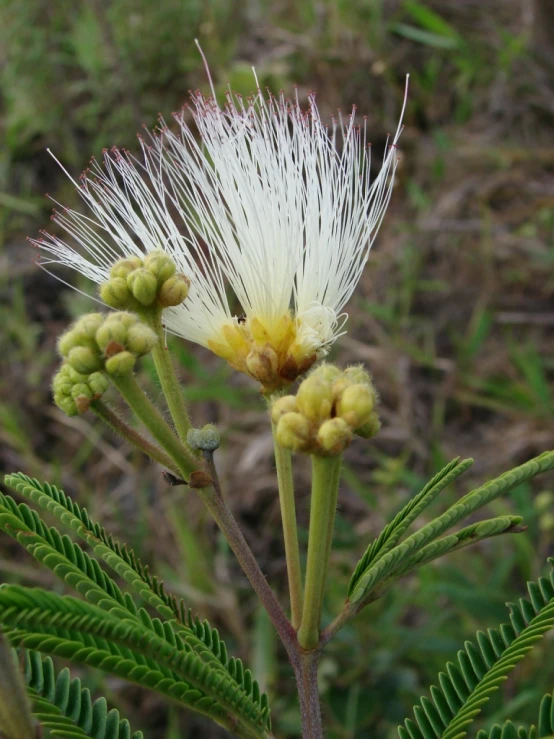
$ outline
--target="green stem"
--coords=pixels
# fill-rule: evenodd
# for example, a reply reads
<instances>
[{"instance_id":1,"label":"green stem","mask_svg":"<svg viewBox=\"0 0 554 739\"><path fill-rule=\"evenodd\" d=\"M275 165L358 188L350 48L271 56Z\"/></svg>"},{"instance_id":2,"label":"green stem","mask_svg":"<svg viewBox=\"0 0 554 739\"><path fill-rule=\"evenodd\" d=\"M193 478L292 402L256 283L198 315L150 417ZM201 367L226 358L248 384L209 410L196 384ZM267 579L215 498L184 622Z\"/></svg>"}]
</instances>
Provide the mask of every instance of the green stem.
<instances>
[{"instance_id":1,"label":"green stem","mask_svg":"<svg viewBox=\"0 0 554 739\"><path fill-rule=\"evenodd\" d=\"M110 378L132 410L154 437L175 461L181 474L187 479L193 471L197 470L200 465L197 459L181 444L165 421L156 407L150 402L133 375L129 374L122 376L109 375Z\"/></svg>"},{"instance_id":2,"label":"green stem","mask_svg":"<svg viewBox=\"0 0 554 739\"><path fill-rule=\"evenodd\" d=\"M165 339L160 310L155 312L151 311L144 311L144 319L156 333L158 337L158 342L152 351L152 355L158 376L176 429L181 442L187 446L187 434L191 426L191 422L183 395L171 360L171 356L165 345Z\"/></svg>"},{"instance_id":3,"label":"green stem","mask_svg":"<svg viewBox=\"0 0 554 739\"><path fill-rule=\"evenodd\" d=\"M301 625L298 634L299 645L307 650L315 649L319 641L320 624L325 584L328 566L338 492L341 459L340 455L331 457L320 457L312 454L312 489L305 593Z\"/></svg>"},{"instance_id":4,"label":"green stem","mask_svg":"<svg viewBox=\"0 0 554 739\"><path fill-rule=\"evenodd\" d=\"M168 454L151 442L130 426L113 410L100 400L96 400L91 403L90 408L95 414L99 418L114 432L122 437L145 454L158 463L178 475L180 474L179 468Z\"/></svg>"},{"instance_id":5,"label":"green stem","mask_svg":"<svg viewBox=\"0 0 554 739\"><path fill-rule=\"evenodd\" d=\"M302 615L303 589L298 539L292 467L291 452L280 445L275 438L275 425L272 424L275 457L285 550L290 598L292 624L295 629L299 628Z\"/></svg>"}]
</instances>

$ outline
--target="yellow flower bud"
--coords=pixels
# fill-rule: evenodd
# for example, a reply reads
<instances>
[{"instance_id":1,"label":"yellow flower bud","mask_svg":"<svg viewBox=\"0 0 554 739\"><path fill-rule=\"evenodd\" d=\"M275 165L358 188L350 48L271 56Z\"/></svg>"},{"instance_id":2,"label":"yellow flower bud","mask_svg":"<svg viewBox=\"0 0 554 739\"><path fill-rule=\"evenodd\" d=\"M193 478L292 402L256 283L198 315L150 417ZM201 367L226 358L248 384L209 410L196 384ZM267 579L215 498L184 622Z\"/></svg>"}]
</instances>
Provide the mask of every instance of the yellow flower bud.
<instances>
[{"instance_id":1,"label":"yellow flower bud","mask_svg":"<svg viewBox=\"0 0 554 739\"><path fill-rule=\"evenodd\" d=\"M121 277L115 277L100 285L100 295L103 301L109 306L116 309L128 307L132 301L132 295L125 278Z\"/></svg>"},{"instance_id":2,"label":"yellow flower bud","mask_svg":"<svg viewBox=\"0 0 554 739\"><path fill-rule=\"evenodd\" d=\"M311 439L311 427L309 422L301 413L290 412L283 415L278 422L276 432L276 439L279 444L284 447L296 451L304 451L309 447Z\"/></svg>"},{"instance_id":3,"label":"yellow flower bud","mask_svg":"<svg viewBox=\"0 0 554 739\"><path fill-rule=\"evenodd\" d=\"M102 361L98 353L89 347L79 346L70 350L67 356L67 360L76 372L86 375L99 370L102 368Z\"/></svg>"},{"instance_id":4,"label":"yellow flower bud","mask_svg":"<svg viewBox=\"0 0 554 739\"><path fill-rule=\"evenodd\" d=\"M181 304L187 298L190 286L190 281L184 274L176 274L163 282L160 289L158 297L159 303L164 307L176 306Z\"/></svg>"},{"instance_id":5,"label":"yellow flower bud","mask_svg":"<svg viewBox=\"0 0 554 739\"><path fill-rule=\"evenodd\" d=\"M334 365L324 362L316 368L310 373L310 377L316 377L321 380L327 383L331 384L337 380L342 374L340 369Z\"/></svg>"},{"instance_id":6,"label":"yellow flower bud","mask_svg":"<svg viewBox=\"0 0 554 739\"><path fill-rule=\"evenodd\" d=\"M284 414L297 411L296 400L295 396L289 395L278 398L276 401L274 401L271 407L271 417L274 424L277 424L280 419Z\"/></svg>"},{"instance_id":7,"label":"yellow flower bud","mask_svg":"<svg viewBox=\"0 0 554 739\"><path fill-rule=\"evenodd\" d=\"M107 359L105 364L105 368L108 373L116 376L120 376L128 374L132 372L136 361L136 356L127 351L122 351Z\"/></svg>"},{"instance_id":8,"label":"yellow flower bud","mask_svg":"<svg viewBox=\"0 0 554 739\"><path fill-rule=\"evenodd\" d=\"M320 427L317 436L317 441L323 450L330 455L340 454L352 439L352 430L346 421L338 417L325 421Z\"/></svg>"},{"instance_id":9,"label":"yellow flower bud","mask_svg":"<svg viewBox=\"0 0 554 739\"><path fill-rule=\"evenodd\" d=\"M115 278L122 278L126 280L127 276L133 271L143 266L143 262L141 258L134 256L117 261L112 267L110 271L110 277Z\"/></svg>"},{"instance_id":10,"label":"yellow flower bud","mask_svg":"<svg viewBox=\"0 0 554 739\"><path fill-rule=\"evenodd\" d=\"M144 268L148 269L156 278L159 286L170 278L176 273L176 265L172 258L163 250L157 250L149 253L144 260Z\"/></svg>"},{"instance_id":11,"label":"yellow flower bud","mask_svg":"<svg viewBox=\"0 0 554 739\"><path fill-rule=\"evenodd\" d=\"M154 331L144 324L138 322L127 330L127 335L126 346L129 351L138 356L144 355L150 352L157 342L157 337Z\"/></svg>"},{"instance_id":12,"label":"yellow flower bud","mask_svg":"<svg viewBox=\"0 0 554 739\"><path fill-rule=\"evenodd\" d=\"M364 424L356 429L355 430L355 434L365 439L371 438L377 434L380 429L381 425L380 420L377 413L374 411L370 416L369 420Z\"/></svg>"},{"instance_id":13,"label":"yellow flower bud","mask_svg":"<svg viewBox=\"0 0 554 739\"><path fill-rule=\"evenodd\" d=\"M133 296L141 305L146 307L152 305L156 299L158 285L156 278L151 272L144 268L140 268L135 270L128 275L126 283Z\"/></svg>"},{"instance_id":14,"label":"yellow flower bud","mask_svg":"<svg viewBox=\"0 0 554 739\"><path fill-rule=\"evenodd\" d=\"M372 379L370 375L365 368L361 365L355 365L345 369L343 375L349 380L351 384L363 384L372 385Z\"/></svg>"},{"instance_id":15,"label":"yellow flower bud","mask_svg":"<svg viewBox=\"0 0 554 739\"><path fill-rule=\"evenodd\" d=\"M367 423L369 420L375 405L376 397L372 386L365 384L355 384L345 388L337 402L336 407L337 415L342 418L350 425L352 429L357 429Z\"/></svg>"},{"instance_id":16,"label":"yellow flower bud","mask_svg":"<svg viewBox=\"0 0 554 739\"><path fill-rule=\"evenodd\" d=\"M333 399L332 388L329 382L326 382L315 374L313 374L301 383L296 396L297 408L300 413L310 420L315 421L322 421L330 417L333 404Z\"/></svg>"}]
</instances>

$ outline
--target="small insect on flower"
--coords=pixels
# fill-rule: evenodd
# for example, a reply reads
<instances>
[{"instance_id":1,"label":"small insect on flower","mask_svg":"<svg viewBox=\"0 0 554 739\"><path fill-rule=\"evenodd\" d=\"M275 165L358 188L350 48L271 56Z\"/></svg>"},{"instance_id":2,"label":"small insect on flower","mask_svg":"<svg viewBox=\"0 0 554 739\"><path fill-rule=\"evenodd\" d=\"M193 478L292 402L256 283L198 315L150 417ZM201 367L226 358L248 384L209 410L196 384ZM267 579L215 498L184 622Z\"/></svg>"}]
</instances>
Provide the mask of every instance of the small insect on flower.
<instances>
[{"instance_id":1,"label":"small insect on flower","mask_svg":"<svg viewBox=\"0 0 554 739\"><path fill-rule=\"evenodd\" d=\"M52 257L43 260L69 265L99 284L107 280L114 261L164 249L191 282L186 301L163 312L168 331L209 348L233 367L254 377L266 391L288 385L328 352L335 339L343 333L347 316L342 311L360 278L390 198L397 161L396 149L406 98L396 132L387 146L381 171L371 182L370 157L365 121L358 125L355 108L346 120L339 116L328 128L321 119L313 93L309 93L305 110L296 95L293 99L261 93L254 74L257 89L248 100L229 93L223 106L219 106L210 77L212 95L193 92L190 105L175 115L179 131L172 132L163 120L147 142L141 138L142 158L136 158L124 151L105 152L103 166L95 162L83 175L77 189L94 214L94 220L73 210L55 211L54 218L78 243L77 249L49 234L34 242ZM230 291L241 307L235 316L230 308ZM200 138L189 126L191 116Z\"/></svg>"}]
</instances>

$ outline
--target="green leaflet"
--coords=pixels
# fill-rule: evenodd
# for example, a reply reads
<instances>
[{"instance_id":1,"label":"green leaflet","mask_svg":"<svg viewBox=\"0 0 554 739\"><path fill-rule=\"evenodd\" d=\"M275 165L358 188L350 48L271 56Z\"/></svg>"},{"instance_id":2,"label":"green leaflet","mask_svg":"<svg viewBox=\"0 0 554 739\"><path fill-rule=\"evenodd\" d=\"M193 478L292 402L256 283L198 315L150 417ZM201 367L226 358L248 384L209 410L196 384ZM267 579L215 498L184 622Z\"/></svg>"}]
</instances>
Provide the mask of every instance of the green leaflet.
<instances>
[{"instance_id":1,"label":"green leaflet","mask_svg":"<svg viewBox=\"0 0 554 739\"><path fill-rule=\"evenodd\" d=\"M192 704L194 708L209 715L227 728L236 724L235 715L243 727L242 736L266 736L269 712L256 706L225 670L216 670L202 661L190 647L179 648L178 639L167 623L164 639L132 618L125 619L119 618L88 603L67 596L63 597L37 588L25 588L18 586L1 586L0 591L0 622L14 643L90 664L95 663L106 671L116 666L120 669L122 660L117 653L118 646L149 657L178 675L181 680L195 689ZM147 677L149 669L145 668L143 674ZM173 645L169 643L173 633ZM98 651L105 652L96 657ZM127 679L134 679L127 674Z\"/></svg>"},{"instance_id":2,"label":"green leaflet","mask_svg":"<svg viewBox=\"0 0 554 739\"><path fill-rule=\"evenodd\" d=\"M538 457L504 474L492 481L469 493L440 516L426 525L380 557L361 574L350 596L351 604L361 604L366 599L375 585L397 572L406 560L459 521L490 502L513 487L533 477L538 474L554 467L554 452L546 452Z\"/></svg>"},{"instance_id":3,"label":"green leaflet","mask_svg":"<svg viewBox=\"0 0 554 739\"><path fill-rule=\"evenodd\" d=\"M51 738L78 739L88 737L95 739L144 739L141 731L132 732L129 722L121 717L116 709L109 710L103 697L93 703L88 689L82 688L79 678L72 679L69 671L66 667L56 675L53 663L49 657L43 658L39 653L25 650L23 654L25 667L24 671L28 692L33 702L33 715L49 732Z\"/></svg>"},{"instance_id":4,"label":"green leaflet","mask_svg":"<svg viewBox=\"0 0 554 739\"><path fill-rule=\"evenodd\" d=\"M549 578L544 577L528 585L530 600L520 600L519 606L510 606L510 624L504 624L498 630L489 629L487 634L478 631L475 642L465 642L465 649L458 652L456 663L447 663L445 672L438 675L439 687L431 686L431 699L423 697L418 705L414 707L414 719L408 718L398 730L400 739L460 739L466 736L468 727L488 700L491 693L497 690L514 668L554 624L554 574L551 570ZM552 696L546 696L542 703L539 724L539 736L549 736L554 718L552 711ZM495 734L490 734L493 739L510 738L515 727L508 726L506 737L495 729ZM524 734L529 739L538 735Z\"/></svg>"},{"instance_id":5,"label":"green leaflet","mask_svg":"<svg viewBox=\"0 0 554 739\"><path fill-rule=\"evenodd\" d=\"M542 699L539 710L538 727L534 725L528 728L522 727L516 728L514 724L510 721L506 721L502 726L496 724L489 730L480 730L477 734L477 739L544 739L554 736L554 694L545 694Z\"/></svg>"},{"instance_id":6,"label":"green leaflet","mask_svg":"<svg viewBox=\"0 0 554 739\"><path fill-rule=\"evenodd\" d=\"M95 554L102 559L129 584L143 600L158 611L164 618L169 619L175 632L198 652L208 663L213 661L207 651L211 652L227 672L258 707L260 711L269 712L267 694L261 694L258 684L253 678L250 670L246 669L240 659L228 657L227 649L217 630L211 628L207 621L200 622L183 603L165 591L163 583L149 574L148 568L143 565L133 552L120 544L99 525L91 520L86 510L82 509L61 490L47 483L43 484L21 473L5 476L6 484L14 488L23 496L50 512L91 546ZM128 596L124 596L124 604L132 610L134 604ZM35 512L31 515L39 521ZM142 610L140 616L146 616Z\"/></svg>"},{"instance_id":7,"label":"green leaflet","mask_svg":"<svg viewBox=\"0 0 554 739\"><path fill-rule=\"evenodd\" d=\"M23 680L17 662L16 656L2 633L0 633L0 734L8 739L32 739L36 734L38 728L32 718L30 705Z\"/></svg>"},{"instance_id":8,"label":"green leaflet","mask_svg":"<svg viewBox=\"0 0 554 739\"><path fill-rule=\"evenodd\" d=\"M361 576L369 566L392 549L407 528L436 497L444 489L474 463L472 459L467 459L460 462L457 457L437 473L413 499L409 501L395 517L383 530L379 536L368 548L356 566L348 587L348 596L351 595Z\"/></svg>"}]
</instances>

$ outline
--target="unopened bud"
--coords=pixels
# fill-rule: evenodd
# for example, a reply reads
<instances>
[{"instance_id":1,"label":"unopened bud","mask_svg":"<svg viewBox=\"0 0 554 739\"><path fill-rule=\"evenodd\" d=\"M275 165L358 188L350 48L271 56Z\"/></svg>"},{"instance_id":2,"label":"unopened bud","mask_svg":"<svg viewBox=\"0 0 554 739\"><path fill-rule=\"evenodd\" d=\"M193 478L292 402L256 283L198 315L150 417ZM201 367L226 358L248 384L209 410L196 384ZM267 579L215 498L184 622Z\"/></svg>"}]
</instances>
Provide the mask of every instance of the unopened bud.
<instances>
[{"instance_id":1,"label":"unopened bud","mask_svg":"<svg viewBox=\"0 0 554 739\"><path fill-rule=\"evenodd\" d=\"M158 297L159 303L164 307L168 307L180 305L187 298L190 286L190 281L184 274L176 274L163 282L160 289Z\"/></svg>"},{"instance_id":2,"label":"unopened bud","mask_svg":"<svg viewBox=\"0 0 554 739\"><path fill-rule=\"evenodd\" d=\"M129 351L138 356L144 355L150 352L157 343L157 337L154 331L144 324L138 322L127 330L126 346Z\"/></svg>"},{"instance_id":3,"label":"unopened bud","mask_svg":"<svg viewBox=\"0 0 554 739\"><path fill-rule=\"evenodd\" d=\"M128 258L120 260L114 264L110 271L110 277L115 278L122 278L126 280L127 276L133 271L143 266L143 261L139 257L133 256Z\"/></svg>"},{"instance_id":4,"label":"unopened bud","mask_svg":"<svg viewBox=\"0 0 554 739\"><path fill-rule=\"evenodd\" d=\"M334 365L324 362L316 368L310 373L310 377L316 377L324 382L332 384L334 382L340 377L342 373L340 369Z\"/></svg>"},{"instance_id":5,"label":"unopened bud","mask_svg":"<svg viewBox=\"0 0 554 739\"><path fill-rule=\"evenodd\" d=\"M127 328L123 322L114 320L106 320L96 333L96 340L100 349L104 352L108 346L113 343L124 344L127 337Z\"/></svg>"},{"instance_id":6,"label":"unopened bud","mask_svg":"<svg viewBox=\"0 0 554 739\"><path fill-rule=\"evenodd\" d=\"M346 378L351 381L351 384L363 384L372 385L372 379L370 375L365 368L361 365L355 365L345 369L343 373Z\"/></svg>"},{"instance_id":7,"label":"unopened bud","mask_svg":"<svg viewBox=\"0 0 554 739\"><path fill-rule=\"evenodd\" d=\"M309 421L300 413L290 412L283 415L279 420L276 431L276 439L279 444L284 447L296 451L302 451L308 448L311 438L311 430Z\"/></svg>"},{"instance_id":8,"label":"unopened bud","mask_svg":"<svg viewBox=\"0 0 554 739\"><path fill-rule=\"evenodd\" d=\"M54 393L54 402L66 415L70 416L76 416L79 412L75 400L70 396Z\"/></svg>"},{"instance_id":9,"label":"unopened bud","mask_svg":"<svg viewBox=\"0 0 554 739\"><path fill-rule=\"evenodd\" d=\"M125 278L121 277L115 277L100 285L100 295L103 301L109 306L116 309L128 307L132 300L132 295Z\"/></svg>"},{"instance_id":10,"label":"unopened bud","mask_svg":"<svg viewBox=\"0 0 554 739\"><path fill-rule=\"evenodd\" d=\"M105 367L106 371L111 375L120 376L126 375L133 371L135 365L136 359L135 355L127 351L121 351L106 360Z\"/></svg>"},{"instance_id":11,"label":"unopened bud","mask_svg":"<svg viewBox=\"0 0 554 739\"><path fill-rule=\"evenodd\" d=\"M273 403L271 407L271 418L274 424L277 424L281 417L286 413L295 412L297 411L296 400L295 396L288 395L279 398L275 401Z\"/></svg>"},{"instance_id":12,"label":"unopened bud","mask_svg":"<svg viewBox=\"0 0 554 739\"><path fill-rule=\"evenodd\" d=\"M380 420L377 413L374 411L370 416L369 420L361 426L355 429L356 435L366 439L372 438L374 436L379 432L381 425Z\"/></svg>"},{"instance_id":13,"label":"unopened bud","mask_svg":"<svg viewBox=\"0 0 554 739\"><path fill-rule=\"evenodd\" d=\"M140 304L146 307L152 305L156 299L157 289L157 282L156 278L151 272L144 268L139 268L130 273L127 278L127 285L132 294Z\"/></svg>"},{"instance_id":14,"label":"unopened bud","mask_svg":"<svg viewBox=\"0 0 554 739\"><path fill-rule=\"evenodd\" d=\"M94 340L96 332L103 322L106 317L101 313L91 313L83 316L73 325L73 330L79 333L83 333L89 338Z\"/></svg>"},{"instance_id":15,"label":"unopened bud","mask_svg":"<svg viewBox=\"0 0 554 739\"><path fill-rule=\"evenodd\" d=\"M71 389L71 395L75 400L80 397L85 397L91 399L93 398L94 394L90 387L85 383L79 383L73 385Z\"/></svg>"},{"instance_id":16,"label":"unopened bud","mask_svg":"<svg viewBox=\"0 0 554 739\"><path fill-rule=\"evenodd\" d=\"M73 369L77 372L86 375L99 370L102 368L102 361L97 352L88 347L83 346L79 346L70 350L67 356L67 360Z\"/></svg>"},{"instance_id":17,"label":"unopened bud","mask_svg":"<svg viewBox=\"0 0 554 739\"><path fill-rule=\"evenodd\" d=\"M310 376L300 384L296 398L298 411L311 421L322 421L330 417L333 403L333 396L330 383L326 382L315 374Z\"/></svg>"},{"instance_id":18,"label":"unopened bud","mask_svg":"<svg viewBox=\"0 0 554 739\"><path fill-rule=\"evenodd\" d=\"M97 398L104 394L107 390L109 386L109 383L106 377L100 372L96 372L91 374L88 378L87 383L93 393L95 398Z\"/></svg>"},{"instance_id":19,"label":"unopened bud","mask_svg":"<svg viewBox=\"0 0 554 739\"><path fill-rule=\"evenodd\" d=\"M204 451L213 451L220 447L220 434L216 427L210 424L206 424L202 429L190 429L187 434L187 443L192 449Z\"/></svg>"},{"instance_id":20,"label":"unopened bud","mask_svg":"<svg viewBox=\"0 0 554 739\"><path fill-rule=\"evenodd\" d=\"M363 384L355 384L346 388L342 393L336 404L337 415L342 418L355 430L367 423L369 420L374 408L376 399L374 390L371 385Z\"/></svg>"},{"instance_id":21,"label":"unopened bud","mask_svg":"<svg viewBox=\"0 0 554 739\"><path fill-rule=\"evenodd\" d=\"M159 286L174 275L176 271L176 266L174 261L167 253L162 250L157 250L149 253L144 260L144 268L148 269L156 278Z\"/></svg>"},{"instance_id":22,"label":"unopened bud","mask_svg":"<svg viewBox=\"0 0 554 739\"><path fill-rule=\"evenodd\" d=\"M58 340L58 351L62 357L67 357L72 349L80 347L87 347L94 349L96 345L94 339L90 337L85 333L72 326L69 330L62 334Z\"/></svg>"},{"instance_id":23,"label":"unopened bud","mask_svg":"<svg viewBox=\"0 0 554 739\"><path fill-rule=\"evenodd\" d=\"M340 454L352 439L352 431L348 423L341 418L336 418L325 421L320 427L317 436L317 440L322 449L327 453L332 455Z\"/></svg>"}]
</instances>

